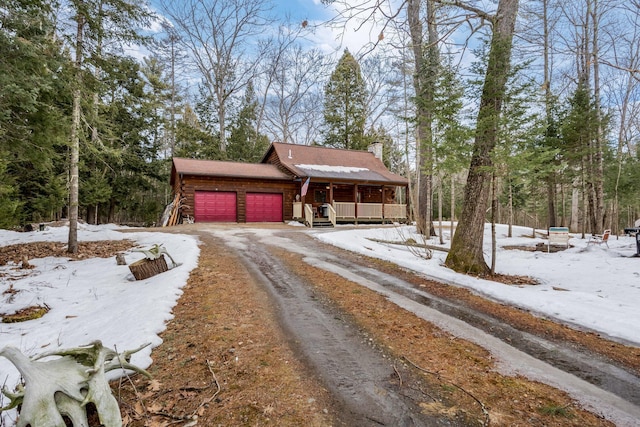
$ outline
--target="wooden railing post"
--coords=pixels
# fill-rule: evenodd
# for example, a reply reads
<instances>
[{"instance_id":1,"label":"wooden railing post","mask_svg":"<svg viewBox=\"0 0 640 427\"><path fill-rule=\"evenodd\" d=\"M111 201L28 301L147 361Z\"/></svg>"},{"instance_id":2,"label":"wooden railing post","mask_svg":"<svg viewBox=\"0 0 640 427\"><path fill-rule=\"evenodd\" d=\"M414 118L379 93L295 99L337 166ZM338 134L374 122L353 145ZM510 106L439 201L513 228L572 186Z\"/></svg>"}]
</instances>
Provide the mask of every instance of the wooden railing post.
<instances>
[{"instance_id":1,"label":"wooden railing post","mask_svg":"<svg viewBox=\"0 0 640 427\"><path fill-rule=\"evenodd\" d=\"M311 228L313 228L314 213L313 210L312 205L308 204L304 204L305 212L305 224Z\"/></svg>"}]
</instances>

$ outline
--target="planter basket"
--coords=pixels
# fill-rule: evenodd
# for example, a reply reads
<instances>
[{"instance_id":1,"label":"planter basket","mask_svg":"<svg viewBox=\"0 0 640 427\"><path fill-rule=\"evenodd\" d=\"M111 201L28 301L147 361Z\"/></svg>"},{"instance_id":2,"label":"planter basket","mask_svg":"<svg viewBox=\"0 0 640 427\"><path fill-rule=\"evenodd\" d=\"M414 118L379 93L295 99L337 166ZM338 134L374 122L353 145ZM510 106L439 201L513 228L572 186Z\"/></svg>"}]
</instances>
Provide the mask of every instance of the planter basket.
<instances>
[{"instance_id":1,"label":"planter basket","mask_svg":"<svg viewBox=\"0 0 640 427\"><path fill-rule=\"evenodd\" d=\"M129 269L137 280L142 280L164 272L168 271L168 266L163 254L159 258L153 259L144 258L133 263L129 265Z\"/></svg>"}]
</instances>

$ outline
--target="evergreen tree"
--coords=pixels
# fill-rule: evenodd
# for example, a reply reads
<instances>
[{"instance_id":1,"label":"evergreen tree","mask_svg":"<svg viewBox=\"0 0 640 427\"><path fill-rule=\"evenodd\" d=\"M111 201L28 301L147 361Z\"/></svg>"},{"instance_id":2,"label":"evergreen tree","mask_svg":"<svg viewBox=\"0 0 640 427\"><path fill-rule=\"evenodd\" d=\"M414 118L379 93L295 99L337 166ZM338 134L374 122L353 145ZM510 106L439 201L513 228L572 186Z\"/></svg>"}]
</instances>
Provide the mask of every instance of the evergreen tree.
<instances>
[{"instance_id":1,"label":"evergreen tree","mask_svg":"<svg viewBox=\"0 0 640 427\"><path fill-rule=\"evenodd\" d=\"M597 173L594 169L593 157L596 153L595 142L600 128L607 127L599 120L596 105L596 101L592 96L587 83L581 79L578 84L576 89L569 101L569 110L561 126L561 131L565 154L569 165L578 173L584 186L588 203L588 230L593 233L602 232L595 214L595 204L594 185L597 178Z\"/></svg>"},{"instance_id":2,"label":"evergreen tree","mask_svg":"<svg viewBox=\"0 0 640 427\"><path fill-rule=\"evenodd\" d=\"M63 154L68 122L64 119L69 95L66 84L68 67L68 62L62 54L62 46L54 35L53 14L48 1L9 0L0 9L0 50L2 57L0 64L0 157L5 163L0 166L0 207L0 223L7 226L43 220L57 214L65 202L63 176L60 172L63 164L59 157Z\"/></svg>"},{"instance_id":3,"label":"evergreen tree","mask_svg":"<svg viewBox=\"0 0 640 427\"><path fill-rule=\"evenodd\" d=\"M465 95L463 86L451 62L439 65L435 84L432 107L433 125L433 134L436 164L436 172L450 174L460 173L468 164L471 152L470 139L472 135L472 130L464 124L463 112L464 106L463 100Z\"/></svg>"},{"instance_id":4,"label":"evergreen tree","mask_svg":"<svg viewBox=\"0 0 640 427\"><path fill-rule=\"evenodd\" d=\"M257 115L257 109L258 105L252 83L249 83L246 88L242 104L237 116L233 119L231 124L230 135L227 142L227 155L230 160L248 162L259 162L269 146L269 141L267 136L259 134L256 129Z\"/></svg>"},{"instance_id":5,"label":"evergreen tree","mask_svg":"<svg viewBox=\"0 0 640 427\"><path fill-rule=\"evenodd\" d=\"M453 221L456 216L456 182L458 177L468 165L471 154L471 145L472 129L464 124L464 99L465 93L463 85L452 63L452 58L447 62L446 58L439 64L434 89L432 107L432 128L434 167L434 174L438 177L437 186L438 197L444 200L438 200L438 210L440 215L446 215L447 210L449 218ZM445 204L444 198L447 191L450 202ZM452 221L450 234L453 235L454 229ZM448 181L448 192L445 185ZM442 237L442 229L440 229L440 237Z\"/></svg>"},{"instance_id":6,"label":"evergreen tree","mask_svg":"<svg viewBox=\"0 0 640 427\"><path fill-rule=\"evenodd\" d=\"M324 138L324 145L339 148L362 150L367 148L367 143L364 137L364 127L367 113L366 108L366 90L365 83L362 77L359 64L349 51L345 50L334 71L331 75L329 81L325 87L324 118L326 128Z\"/></svg>"},{"instance_id":7,"label":"evergreen tree","mask_svg":"<svg viewBox=\"0 0 640 427\"><path fill-rule=\"evenodd\" d=\"M79 213L80 147L86 129L83 129L83 112L87 111L82 104L92 98L92 112L95 117L100 98L93 84L110 61L106 60L109 52L105 52L104 46L107 42L114 50L122 44L145 41L138 28L148 24L151 17L150 9L138 0L103 0L96 2L85 0L72 0L69 4L75 26L74 31L69 35L74 51L74 77L72 81L73 106L71 116L69 175L69 229L68 252L76 253L78 249L77 234L78 211ZM98 123L91 123L90 135L92 143L99 143Z\"/></svg>"},{"instance_id":8,"label":"evergreen tree","mask_svg":"<svg viewBox=\"0 0 640 427\"><path fill-rule=\"evenodd\" d=\"M201 123L197 113L190 105L186 105L182 113L182 119L176 123L176 147L175 156L188 158L214 160L221 160L226 157L219 148L218 138L214 135L204 126Z\"/></svg>"}]
</instances>

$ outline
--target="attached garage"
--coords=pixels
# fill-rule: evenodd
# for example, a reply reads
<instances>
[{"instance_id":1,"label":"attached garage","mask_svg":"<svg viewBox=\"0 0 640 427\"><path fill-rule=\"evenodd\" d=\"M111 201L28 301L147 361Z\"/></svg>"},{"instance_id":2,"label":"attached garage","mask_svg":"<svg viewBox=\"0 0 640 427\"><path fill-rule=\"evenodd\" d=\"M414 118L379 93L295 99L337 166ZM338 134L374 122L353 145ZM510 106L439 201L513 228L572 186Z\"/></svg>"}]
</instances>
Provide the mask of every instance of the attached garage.
<instances>
[{"instance_id":1,"label":"attached garage","mask_svg":"<svg viewBox=\"0 0 640 427\"><path fill-rule=\"evenodd\" d=\"M197 222L235 222L239 223L254 222L281 222L291 220L293 216L293 206L299 181L273 164L232 162L174 158L171 176L171 183L175 194L180 194L180 213L182 217L191 217Z\"/></svg>"},{"instance_id":2,"label":"attached garage","mask_svg":"<svg viewBox=\"0 0 640 427\"><path fill-rule=\"evenodd\" d=\"M235 192L209 191L195 191L195 205L194 209L195 213L194 217L196 222L237 222L237 196Z\"/></svg>"},{"instance_id":3,"label":"attached garage","mask_svg":"<svg viewBox=\"0 0 640 427\"><path fill-rule=\"evenodd\" d=\"M246 193L246 222L283 222L283 197L281 193Z\"/></svg>"}]
</instances>

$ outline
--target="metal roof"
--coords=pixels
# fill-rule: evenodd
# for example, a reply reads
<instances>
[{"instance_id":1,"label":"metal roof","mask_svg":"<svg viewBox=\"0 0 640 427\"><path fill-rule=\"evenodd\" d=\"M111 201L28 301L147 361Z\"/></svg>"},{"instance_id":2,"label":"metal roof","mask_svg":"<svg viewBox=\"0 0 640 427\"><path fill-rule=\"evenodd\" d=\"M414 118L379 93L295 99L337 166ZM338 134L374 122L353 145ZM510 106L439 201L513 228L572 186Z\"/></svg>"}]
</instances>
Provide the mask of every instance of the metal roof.
<instances>
[{"instance_id":1,"label":"metal roof","mask_svg":"<svg viewBox=\"0 0 640 427\"><path fill-rule=\"evenodd\" d=\"M248 163L221 161L188 159L184 158L173 158L173 164L171 178L172 186L175 179L174 174L239 178L247 178L273 180L282 180L291 181L292 177L272 164L258 163Z\"/></svg>"},{"instance_id":2,"label":"metal roof","mask_svg":"<svg viewBox=\"0 0 640 427\"><path fill-rule=\"evenodd\" d=\"M174 184L176 174L188 175L287 181L310 178L314 181L336 181L340 182L385 185L408 185L407 179L388 170L381 161L368 151L347 150L316 146L310 146L273 142L260 163L248 163L180 158L173 158L173 163L170 185ZM270 163L273 152L276 156L279 162Z\"/></svg>"},{"instance_id":3,"label":"metal roof","mask_svg":"<svg viewBox=\"0 0 640 427\"><path fill-rule=\"evenodd\" d=\"M263 162L267 161L271 153L275 152L281 164L293 174L301 178L309 177L317 179L336 180L350 182L364 182L390 184L408 185L407 179L391 172L384 166L383 162L368 151L347 150L316 146L308 146L293 144L274 142L263 158Z\"/></svg>"}]
</instances>

